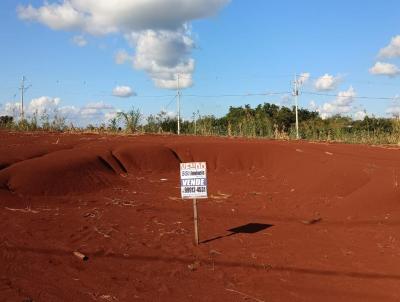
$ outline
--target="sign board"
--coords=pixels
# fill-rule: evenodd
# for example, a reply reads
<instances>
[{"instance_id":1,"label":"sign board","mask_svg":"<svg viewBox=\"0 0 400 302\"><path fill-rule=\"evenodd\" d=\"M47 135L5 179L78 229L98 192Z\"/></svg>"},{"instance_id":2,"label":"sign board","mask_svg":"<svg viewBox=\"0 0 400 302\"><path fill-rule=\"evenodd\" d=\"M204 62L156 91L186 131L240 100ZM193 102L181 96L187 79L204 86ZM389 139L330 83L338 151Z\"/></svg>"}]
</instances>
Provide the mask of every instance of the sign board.
<instances>
[{"instance_id":1,"label":"sign board","mask_svg":"<svg viewBox=\"0 0 400 302\"><path fill-rule=\"evenodd\" d=\"M190 162L188 163L180 163L181 193L182 199L196 199L207 198L207 181L206 162Z\"/></svg>"}]
</instances>

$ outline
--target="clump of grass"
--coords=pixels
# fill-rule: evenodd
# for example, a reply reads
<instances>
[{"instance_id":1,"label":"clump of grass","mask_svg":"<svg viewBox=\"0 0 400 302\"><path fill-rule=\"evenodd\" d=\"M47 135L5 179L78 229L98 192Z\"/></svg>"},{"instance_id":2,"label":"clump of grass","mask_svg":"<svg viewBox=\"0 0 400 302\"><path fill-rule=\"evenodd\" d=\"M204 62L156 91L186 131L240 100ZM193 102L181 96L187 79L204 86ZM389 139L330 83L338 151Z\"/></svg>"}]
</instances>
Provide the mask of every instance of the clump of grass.
<instances>
[{"instance_id":1,"label":"clump of grass","mask_svg":"<svg viewBox=\"0 0 400 302\"><path fill-rule=\"evenodd\" d=\"M122 112L118 112L116 117L117 121L121 121L124 125L125 129L126 132L131 133L135 133L138 129L138 127L142 117L142 115L139 110L140 109L136 109L133 107L132 109L126 112L120 111Z\"/></svg>"}]
</instances>

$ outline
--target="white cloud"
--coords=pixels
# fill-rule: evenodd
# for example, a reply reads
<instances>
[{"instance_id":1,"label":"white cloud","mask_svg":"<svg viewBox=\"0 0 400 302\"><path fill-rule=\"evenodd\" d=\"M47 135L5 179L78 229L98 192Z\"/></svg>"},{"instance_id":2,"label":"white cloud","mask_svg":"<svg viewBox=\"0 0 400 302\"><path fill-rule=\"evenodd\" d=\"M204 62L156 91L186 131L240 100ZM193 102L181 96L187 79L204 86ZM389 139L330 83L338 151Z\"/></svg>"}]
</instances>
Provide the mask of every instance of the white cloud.
<instances>
[{"instance_id":1,"label":"white cloud","mask_svg":"<svg viewBox=\"0 0 400 302\"><path fill-rule=\"evenodd\" d=\"M88 109L105 110L114 109L114 106L107 104L101 101L99 102L93 102L89 103L84 107Z\"/></svg>"},{"instance_id":2,"label":"white cloud","mask_svg":"<svg viewBox=\"0 0 400 302\"><path fill-rule=\"evenodd\" d=\"M194 71L195 63L193 59L188 57L194 47L194 43L187 31L157 31L149 30L139 34L136 44L136 53L134 59L134 64L135 68L146 71L153 79L157 87L171 89L176 89L178 85L178 74L179 76L179 84L180 88L185 88L192 85L192 74Z\"/></svg>"},{"instance_id":3,"label":"white cloud","mask_svg":"<svg viewBox=\"0 0 400 302\"><path fill-rule=\"evenodd\" d=\"M398 95L396 95L393 99L393 101L391 105L390 105L386 111L386 113L394 117L400 118L400 96Z\"/></svg>"},{"instance_id":4,"label":"white cloud","mask_svg":"<svg viewBox=\"0 0 400 302\"><path fill-rule=\"evenodd\" d=\"M351 85L348 90L339 92L336 100L334 102L340 106L347 106L351 104L354 100L354 98L356 95L356 93L353 87Z\"/></svg>"},{"instance_id":5,"label":"white cloud","mask_svg":"<svg viewBox=\"0 0 400 302\"><path fill-rule=\"evenodd\" d=\"M171 0L167 1L163 0L65 0L61 2L45 2L43 6L36 8L30 5L24 6L22 5L18 6L17 11L20 18L26 20L37 21L53 29L59 30L60 29L66 30L77 29L93 34L105 34L119 32L127 32L147 30L147 29L160 30L164 29L171 30L175 30L181 28L182 24L195 20L211 16L229 2L229 0Z\"/></svg>"},{"instance_id":6,"label":"white cloud","mask_svg":"<svg viewBox=\"0 0 400 302\"><path fill-rule=\"evenodd\" d=\"M27 117L31 116L35 114L39 116L45 114L45 113L51 115L58 110L61 99L57 98L52 98L47 96L43 96L38 98L33 99L28 103L24 103L24 113ZM8 115L12 116L16 118L20 117L21 111L21 102L7 102L0 111L0 115Z\"/></svg>"},{"instance_id":7,"label":"white cloud","mask_svg":"<svg viewBox=\"0 0 400 302\"><path fill-rule=\"evenodd\" d=\"M131 56L124 50L119 50L115 55L115 63L121 65L121 64L125 64L127 62L133 62L133 56Z\"/></svg>"},{"instance_id":8,"label":"white cloud","mask_svg":"<svg viewBox=\"0 0 400 302\"><path fill-rule=\"evenodd\" d=\"M293 98L291 94L285 94L280 97L280 101L277 102L277 104L286 106L290 106L292 104L293 100Z\"/></svg>"},{"instance_id":9,"label":"white cloud","mask_svg":"<svg viewBox=\"0 0 400 302\"><path fill-rule=\"evenodd\" d=\"M16 117L20 116L21 110L21 103L17 102L8 102L3 105L1 110L0 111L0 115L6 115Z\"/></svg>"},{"instance_id":10,"label":"white cloud","mask_svg":"<svg viewBox=\"0 0 400 302\"><path fill-rule=\"evenodd\" d=\"M98 124L102 122L108 122L108 116L110 112L114 112L116 110L114 106L108 105L103 102L92 102L80 108L76 108L72 107L70 113L69 120L75 120L76 123L81 125L83 124L85 125L90 123L93 124Z\"/></svg>"},{"instance_id":11,"label":"white cloud","mask_svg":"<svg viewBox=\"0 0 400 302\"><path fill-rule=\"evenodd\" d=\"M89 124L99 124L103 122L108 122L110 116L118 111L115 107L104 103L105 102L91 102L82 107L70 106L61 106L61 98L54 98L46 96L42 96L31 100L28 104L25 110L25 116L30 119L35 113L40 121L42 116L47 116L51 120L57 115L66 119L66 123L72 123L76 126L85 126ZM0 111L0 115L10 115L16 118L20 117L20 103L7 102Z\"/></svg>"},{"instance_id":12,"label":"white cloud","mask_svg":"<svg viewBox=\"0 0 400 302\"><path fill-rule=\"evenodd\" d=\"M315 101L313 100L312 99L309 103L309 108L314 111L315 109L316 111L318 107Z\"/></svg>"},{"instance_id":13,"label":"white cloud","mask_svg":"<svg viewBox=\"0 0 400 302\"><path fill-rule=\"evenodd\" d=\"M194 45L189 28L191 21L208 17L215 14L231 0L95 0L65 0L61 2L45 2L41 7L26 6L20 5L17 9L20 19L39 22L55 30L70 30L82 32L94 35L103 35L113 33L121 34L137 50L134 58L123 52L118 53L115 59L117 64L122 64L133 59L135 68L146 71L152 78L156 86L163 88L175 89L177 85L177 73L182 74L180 84L183 89L192 85L192 76L195 64L194 59L190 58Z\"/></svg>"},{"instance_id":14,"label":"white cloud","mask_svg":"<svg viewBox=\"0 0 400 302\"><path fill-rule=\"evenodd\" d=\"M112 110L114 111L109 111L104 114L105 121L107 121L107 122L114 118L116 118L119 111L120 110Z\"/></svg>"},{"instance_id":15,"label":"white cloud","mask_svg":"<svg viewBox=\"0 0 400 302\"><path fill-rule=\"evenodd\" d=\"M80 47L84 47L86 46L88 42L87 41L83 35L77 35L72 38L72 42L76 45Z\"/></svg>"},{"instance_id":16,"label":"white cloud","mask_svg":"<svg viewBox=\"0 0 400 302\"><path fill-rule=\"evenodd\" d=\"M125 98L130 97L136 95L136 94L131 87L127 86L116 86L113 90L112 95L117 97L121 97Z\"/></svg>"},{"instance_id":17,"label":"white cloud","mask_svg":"<svg viewBox=\"0 0 400 302\"><path fill-rule=\"evenodd\" d=\"M40 115L44 113L51 113L57 110L60 103L60 98L54 98L46 96L43 96L38 98L32 99L30 103L29 102L28 110L26 110L27 115L28 114L32 114L36 113L36 114Z\"/></svg>"},{"instance_id":18,"label":"white cloud","mask_svg":"<svg viewBox=\"0 0 400 302\"><path fill-rule=\"evenodd\" d=\"M353 115L353 118L356 120L363 120L367 115L366 111L364 110L358 110L360 111L356 111Z\"/></svg>"},{"instance_id":19,"label":"white cloud","mask_svg":"<svg viewBox=\"0 0 400 302\"><path fill-rule=\"evenodd\" d=\"M378 56L382 58L389 58L400 57L400 35L397 35L391 39L391 42L385 47L381 49Z\"/></svg>"},{"instance_id":20,"label":"white cloud","mask_svg":"<svg viewBox=\"0 0 400 302\"><path fill-rule=\"evenodd\" d=\"M160 117L162 117L162 119L167 119L165 118L174 119L177 117L177 112L175 111L170 111L165 108L162 108L160 112L160 113L156 114Z\"/></svg>"},{"instance_id":21,"label":"white cloud","mask_svg":"<svg viewBox=\"0 0 400 302\"><path fill-rule=\"evenodd\" d=\"M24 6L21 5L17 7L17 12L19 17L23 20L37 21L38 22L44 24L54 30L76 30L80 29L85 26L85 16L83 12L78 12L71 1L65 1L62 4L58 3L50 4L52 3L47 3L41 7L35 9L32 5Z\"/></svg>"},{"instance_id":22,"label":"white cloud","mask_svg":"<svg viewBox=\"0 0 400 302\"><path fill-rule=\"evenodd\" d=\"M394 77L400 74L400 70L396 65L388 63L381 62L377 62L374 66L369 69L369 71L371 74L378 75L385 75L390 77Z\"/></svg>"},{"instance_id":23,"label":"white cloud","mask_svg":"<svg viewBox=\"0 0 400 302\"><path fill-rule=\"evenodd\" d=\"M348 90L339 92L335 100L328 102L324 103L323 105L318 107L317 110L322 118L325 119L331 116L338 114L346 114L352 112L352 104L355 99L356 93L353 87L351 85Z\"/></svg>"},{"instance_id":24,"label":"white cloud","mask_svg":"<svg viewBox=\"0 0 400 302\"><path fill-rule=\"evenodd\" d=\"M299 85L303 85L307 83L309 81L311 74L307 72L304 72L299 75L298 74L297 81Z\"/></svg>"},{"instance_id":25,"label":"white cloud","mask_svg":"<svg viewBox=\"0 0 400 302\"><path fill-rule=\"evenodd\" d=\"M79 119L80 112L80 108L73 106L63 106L58 108L58 113L62 116L69 120L69 121L73 122Z\"/></svg>"},{"instance_id":26,"label":"white cloud","mask_svg":"<svg viewBox=\"0 0 400 302\"><path fill-rule=\"evenodd\" d=\"M386 113L394 117L400 117L400 105L395 105L397 106L390 106L386 111Z\"/></svg>"},{"instance_id":27,"label":"white cloud","mask_svg":"<svg viewBox=\"0 0 400 302\"><path fill-rule=\"evenodd\" d=\"M327 91L336 89L341 79L339 76L335 76L337 77L328 74L324 74L324 75L320 77L314 82L314 86L316 90L321 91Z\"/></svg>"}]
</instances>

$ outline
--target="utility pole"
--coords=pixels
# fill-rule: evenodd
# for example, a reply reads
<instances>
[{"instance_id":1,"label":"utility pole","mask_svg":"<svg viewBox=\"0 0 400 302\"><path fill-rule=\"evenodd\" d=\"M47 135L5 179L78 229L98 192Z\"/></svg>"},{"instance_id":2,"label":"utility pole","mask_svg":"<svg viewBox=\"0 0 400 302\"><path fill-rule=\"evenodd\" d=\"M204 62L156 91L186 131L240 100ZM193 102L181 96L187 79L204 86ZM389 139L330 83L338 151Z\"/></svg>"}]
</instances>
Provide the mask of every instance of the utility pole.
<instances>
[{"instance_id":1,"label":"utility pole","mask_svg":"<svg viewBox=\"0 0 400 302\"><path fill-rule=\"evenodd\" d=\"M21 90L21 119L24 119L24 94L31 86L32 85L26 86L25 85L25 81L26 79L24 75L22 78L20 90Z\"/></svg>"},{"instance_id":2,"label":"utility pole","mask_svg":"<svg viewBox=\"0 0 400 302\"><path fill-rule=\"evenodd\" d=\"M194 135L197 135L197 122L196 111L194 114Z\"/></svg>"},{"instance_id":3,"label":"utility pole","mask_svg":"<svg viewBox=\"0 0 400 302\"><path fill-rule=\"evenodd\" d=\"M180 135L180 99L181 95L180 90L180 84L179 79L180 81L180 76L178 72L177 79L177 114L178 118L177 123L177 134Z\"/></svg>"},{"instance_id":4,"label":"utility pole","mask_svg":"<svg viewBox=\"0 0 400 302\"><path fill-rule=\"evenodd\" d=\"M294 82L293 94L295 98L295 108L296 126L296 139L299 139L299 131L298 114L298 102L299 88L299 84L297 79L297 75L295 73Z\"/></svg>"},{"instance_id":5,"label":"utility pole","mask_svg":"<svg viewBox=\"0 0 400 302\"><path fill-rule=\"evenodd\" d=\"M193 113L194 131L194 135L197 135L197 119L200 118L200 112L198 108L196 112L195 110Z\"/></svg>"}]
</instances>

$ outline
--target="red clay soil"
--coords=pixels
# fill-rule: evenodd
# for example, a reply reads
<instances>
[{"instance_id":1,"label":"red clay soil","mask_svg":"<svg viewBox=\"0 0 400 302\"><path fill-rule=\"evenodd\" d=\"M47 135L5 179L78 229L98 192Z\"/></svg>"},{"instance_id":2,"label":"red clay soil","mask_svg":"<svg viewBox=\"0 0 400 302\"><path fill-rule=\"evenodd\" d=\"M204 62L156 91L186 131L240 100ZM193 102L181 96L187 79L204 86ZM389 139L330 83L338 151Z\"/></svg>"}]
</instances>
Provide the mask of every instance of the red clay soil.
<instances>
[{"instance_id":1,"label":"red clay soil","mask_svg":"<svg viewBox=\"0 0 400 302\"><path fill-rule=\"evenodd\" d=\"M276 301L400 301L400 150L359 145L216 138L161 136L121 136L0 132L0 295L0 301ZM191 201L180 200L179 179L179 162L206 161L208 166L209 199L199 201L201 245L193 246L193 211ZM84 262L74 255L77 251L89 257Z\"/></svg>"}]
</instances>

